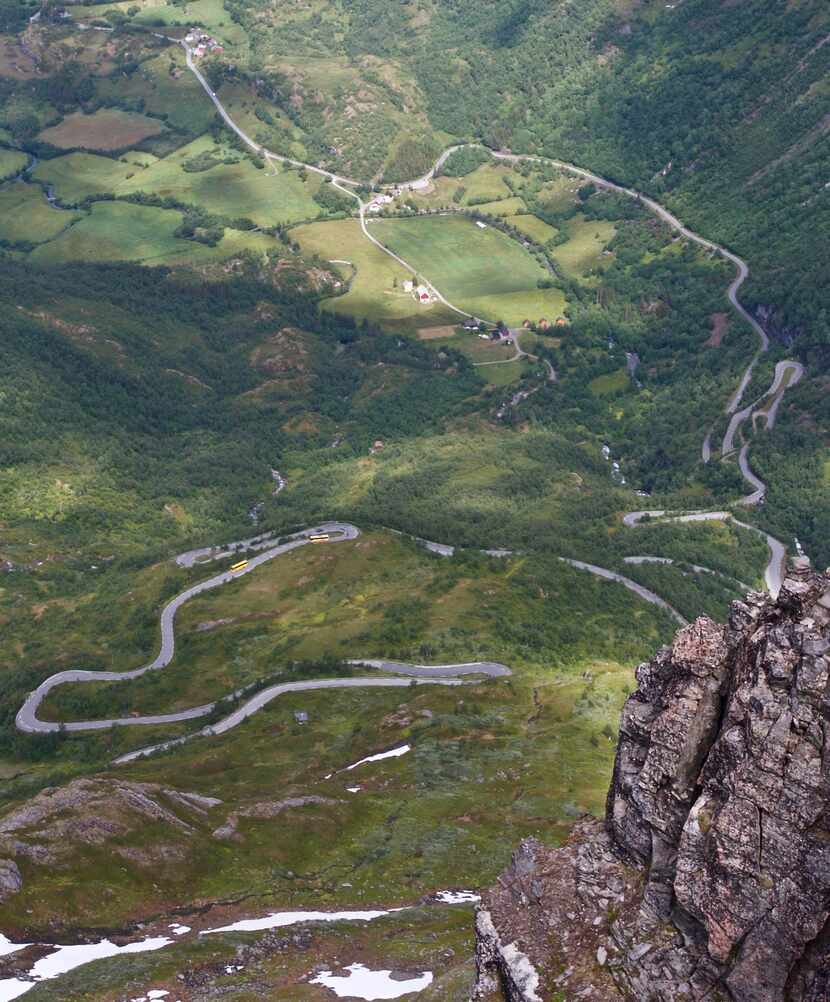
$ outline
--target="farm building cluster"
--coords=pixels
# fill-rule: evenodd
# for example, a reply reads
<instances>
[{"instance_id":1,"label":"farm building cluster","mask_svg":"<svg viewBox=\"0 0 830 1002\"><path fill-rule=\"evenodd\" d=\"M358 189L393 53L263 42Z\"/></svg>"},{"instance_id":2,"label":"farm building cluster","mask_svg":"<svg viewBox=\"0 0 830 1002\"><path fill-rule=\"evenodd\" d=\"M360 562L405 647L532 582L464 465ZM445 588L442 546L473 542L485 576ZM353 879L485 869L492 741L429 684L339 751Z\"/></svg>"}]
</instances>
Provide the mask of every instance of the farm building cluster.
<instances>
[{"instance_id":1,"label":"farm building cluster","mask_svg":"<svg viewBox=\"0 0 830 1002\"><path fill-rule=\"evenodd\" d=\"M372 199L367 205L367 210L371 213L379 213L388 205L394 201L394 197L387 194L379 193L374 195Z\"/></svg>"},{"instance_id":2,"label":"farm building cluster","mask_svg":"<svg viewBox=\"0 0 830 1002\"><path fill-rule=\"evenodd\" d=\"M431 305L436 301L436 297L433 292L428 286L421 284L416 285L414 281L410 280L406 280L403 284L403 292L410 294L422 305Z\"/></svg>"},{"instance_id":3,"label":"farm building cluster","mask_svg":"<svg viewBox=\"0 0 830 1002\"><path fill-rule=\"evenodd\" d=\"M201 58L209 53L214 54L224 52L223 47L221 43L201 29L197 28L192 28L185 37L185 42L191 49L194 56Z\"/></svg>"}]
</instances>

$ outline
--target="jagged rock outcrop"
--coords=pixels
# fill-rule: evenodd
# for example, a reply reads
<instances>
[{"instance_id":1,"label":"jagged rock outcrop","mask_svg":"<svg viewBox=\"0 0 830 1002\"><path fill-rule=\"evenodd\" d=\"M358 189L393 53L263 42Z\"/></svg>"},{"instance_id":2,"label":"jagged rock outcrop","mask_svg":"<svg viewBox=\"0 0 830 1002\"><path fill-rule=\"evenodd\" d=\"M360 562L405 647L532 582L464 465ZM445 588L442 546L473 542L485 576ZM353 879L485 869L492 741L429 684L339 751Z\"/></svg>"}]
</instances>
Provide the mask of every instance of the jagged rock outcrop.
<instances>
[{"instance_id":1,"label":"jagged rock outcrop","mask_svg":"<svg viewBox=\"0 0 830 1002\"><path fill-rule=\"evenodd\" d=\"M205 818L222 801L192 792L165 788L157 784L108 779L83 778L74 780L63 787L44 789L27 802L0 816L0 850L3 854L39 864L53 864L66 859L81 846L100 846L150 823L161 823L177 834L190 835L194 832L194 822ZM21 888L20 873L14 860L0 860L0 900Z\"/></svg>"},{"instance_id":2,"label":"jagged rock outcrop","mask_svg":"<svg viewBox=\"0 0 830 1002\"><path fill-rule=\"evenodd\" d=\"M704 1000L742 1002L828 1002L830 990L830 576L813 572L805 558L796 559L776 601L757 592L734 604L725 628L703 618L679 631L673 644L637 670L638 688L625 704L605 820L582 819L563 848L549 849L532 839L524 842L496 886L484 898L477 917L477 1002L501 999L517 1002L588 999L592 1002Z\"/></svg>"}]
</instances>

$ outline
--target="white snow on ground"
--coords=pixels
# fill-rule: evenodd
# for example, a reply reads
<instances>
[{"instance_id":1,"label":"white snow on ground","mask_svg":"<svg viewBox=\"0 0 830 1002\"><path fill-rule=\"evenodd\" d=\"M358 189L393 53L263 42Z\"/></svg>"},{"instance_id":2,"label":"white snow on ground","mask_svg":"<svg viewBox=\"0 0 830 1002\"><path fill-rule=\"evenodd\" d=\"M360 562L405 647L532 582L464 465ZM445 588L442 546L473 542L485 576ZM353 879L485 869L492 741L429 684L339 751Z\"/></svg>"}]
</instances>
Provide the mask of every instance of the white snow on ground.
<instances>
[{"instance_id":1,"label":"white snow on ground","mask_svg":"<svg viewBox=\"0 0 830 1002\"><path fill-rule=\"evenodd\" d=\"M155 937L119 946L106 939L97 943L66 946L59 946L56 951L38 960L28 973L37 980L54 978L92 961L122 954L135 953L158 950L173 942L167 937Z\"/></svg>"},{"instance_id":2,"label":"white snow on ground","mask_svg":"<svg viewBox=\"0 0 830 1002\"><path fill-rule=\"evenodd\" d=\"M24 981L14 977L9 979L4 979L0 981L0 1002L10 1002L22 995L34 986L34 982Z\"/></svg>"},{"instance_id":3,"label":"white snow on ground","mask_svg":"<svg viewBox=\"0 0 830 1002\"><path fill-rule=\"evenodd\" d=\"M122 955L159 950L174 942L170 937L158 936L120 946L106 939L90 944L55 946L52 952L36 962L27 973L28 980L17 978L0 979L0 1002L11 1002L26 993L40 981L54 978L96 960ZM257 919L244 919L226 926L201 931L199 935L239 931L255 931L285 927L305 922L370 921L406 909L395 908L386 910L363 910L332 912L314 911L277 912ZM472 893L446 891L439 894L438 899L445 903L459 903L476 900ZM0 933L0 957L20 950L30 944L14 944ZM139 998L156 1001L166 997L164 989L155 989ZM353 996L369 999L397 998L402 992L395 994L360 995L350 991ZM169 927L176 937L190 931L190 927L172 923ZM408 745L395 750L394 754L399 755L410 749ZM406 991L421 991L428 981L421 987L407 988ZM385 972L367 972L374 978ZM390 982L397 987L404 982Z\"/></svg>"},{"instance_id":4,"label":"white snow on ground","mask_svg":"<svg viewBox=\"0 0 830 1002\"><path fill-rule=\"evenodd\" d=\"M26 981L16 978L0 980L0 1002L8 1002L19 997L32 988L39 981L57 977L94 960L125 954L159 950L173 941L166 937L155 937L119 946L106 939L94 944L59 946L51 953L37 961L27 973L33 981Z\"/></svg>"},{"instance_id":5,"label":"white snow on ground","mask_svg":"<svg viewBox=\"0 0 830 1002\"><path fill-rule=\"evenodd\" d=\"M448 891L440 891L436 896L437 900L443 903L448 904L477 903L481 900L480 895L470 891Z\"/></svg>"},{"instance_id":6,"label":"white snow on ground","mask_svg":"<svg viewBox=\"0 0 830 1002\"><path fill-rule=\"evenodd\" d=\"M433 977L432 972L425 972L416 978L407 980L396 980L391 977L392 971L372 971L361 964L354 964L345 969L350 973L346 976L335 975L330 971L323 971L309 983L322 985L330 989L340 998L357 998L369 1001L396 999L411 993L421 992L431 984Z\"/></svg>"},{"instance_id":7,"label":"white snow on ground","mask_svg":"<svg viewBox=\"0 0 830 1002\"><path fill-rule=\"evenodd\" d=\"M255 931L285 927L303 922L316 921L330 922L344 920L358 920L369 921L404 909L402 908L379 911L306 912L298 911L273 913L258 919L244 919L226 926L213 929L203 930L199 935L237 931Z\"/></svg>"},{"instance_id":8,"label":"white snow on ground","mask_svg":"<svg viewBox=\"0 0 830 1002\"><path fill-rule=\"evenodd\" d=\"M323 778L326 780L330 779L335 775L344 772L353 770L361 765L387 759L396 758L403 756L411 750L410 744L405 744L387 751L368 756L348 766L330 773Z\"/></svg>"},{"instance_id":9,"label":"white snow on ground","mask_svg":"<svg viewBox=\"0 0 830 1002\"><path fill-rule=\"evenodd\" d=\"M17 944L13 943L4 935L0 933L0 957L8 955L23 949L30 944Z\"/></svg>"},{"instance_id":10,"label":"white snow on ground","mask_svg":"<svg viewBox=\"0 0 830 1002\"><path fill-rule=\"evenodd\" d=\"M411 751L411 747L408 743L391 750L366 757L353 764L346 767L343 771L350 771L364 764L370 763L387 759L400 757Z\"/></svg>"}]
</instances>

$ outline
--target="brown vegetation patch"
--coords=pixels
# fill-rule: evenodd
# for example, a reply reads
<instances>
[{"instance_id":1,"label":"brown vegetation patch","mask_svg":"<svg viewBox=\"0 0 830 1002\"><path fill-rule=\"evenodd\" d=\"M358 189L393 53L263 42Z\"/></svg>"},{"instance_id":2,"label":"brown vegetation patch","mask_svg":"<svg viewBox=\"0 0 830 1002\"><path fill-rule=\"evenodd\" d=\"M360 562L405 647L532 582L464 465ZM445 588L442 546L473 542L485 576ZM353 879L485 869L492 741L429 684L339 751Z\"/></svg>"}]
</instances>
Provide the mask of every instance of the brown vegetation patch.
<instances>
[{"instance_id":1,"label":"brown vegetation patch","mask_svg":"<svg viewBox=\"0 0 830 1002\"><path fill-rule=\"evenodd\" d=\"M0 36L0 76L10 77L16 79L29 79L44 75L39 68L39 56L29 45L24 34L20 41L10 36Z\"/></svg>"},{"instance_id":2,"label":"brown vegetation patch","mask_svg":"<svg viewBox=\"0 0 830 1002\"><path fill-rule=\"evenodd\" d=\"M296 328L286 327L268 337L266 341L255 348L249 356L251 366L274 376L285 373L303 373L307 371L307 360L309 353L305 334Z\"/></svg>"},{"instance_id":3,"label":"brown vegetation patch","mask_svg":"<svg viewBox=\"0 0 830 1002\"><path fill-rule=\"evenodd\" d=\"M39 139L61 149L81 149L105 151L129 148L149 137L164 131L165 127L161 122L139 114L113 109L102 109L91 115L76 113L69 115L58 125L40 132Z\"/></svg>"},{"instance_id":4,"label":"brown vegetation patch","mask_svg":"<svg viewBox=\"0 0 830 1002\"><path fill-rule=\"evenodd\" d=\"M711 334L705 343L705 347L719 347L728 330L729 324L729 318L728 314L722 313L716 313L710 316L711 330Z\"/></svg>"},{"instance_id":5,"label":"brown vegetation patch","mask_svg":"<svg viewBox=\"0 0 830 1002\"><path fill-rule=\"evenodd\" d=\"M419 330L417 335L419 340L432 340L451 337L455 332L455 328L450 325L424 328Z\"/></svg>"}]
</instances>

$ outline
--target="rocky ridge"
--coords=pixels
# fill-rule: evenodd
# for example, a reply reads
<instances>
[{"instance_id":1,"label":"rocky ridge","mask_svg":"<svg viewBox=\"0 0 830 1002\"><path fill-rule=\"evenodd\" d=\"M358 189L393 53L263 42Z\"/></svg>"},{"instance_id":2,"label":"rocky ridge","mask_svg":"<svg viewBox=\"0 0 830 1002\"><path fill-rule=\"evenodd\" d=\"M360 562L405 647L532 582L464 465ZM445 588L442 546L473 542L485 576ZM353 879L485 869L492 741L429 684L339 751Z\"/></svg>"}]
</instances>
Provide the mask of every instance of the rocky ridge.
<instances>
[{"instance_id":1,"label":"rocky ridge","mask_svg":"<svg viewBox=\"0 0 830 1002\"><path fill-rule=\"evenodd\" d=\"M731 1002L827 1002L830 989L830 575L814 573L805 557L795 560L776 601L758 592L733 605L726 627L703 618L679 631L673 643L637 669L638 688L625 704L605 819L582 818L563 847L553 850L532 839L524 842L477 912L477 1002L554 1002L560 1000L667 1002L701 1000Z\"/></svg>"}]
</instances>

